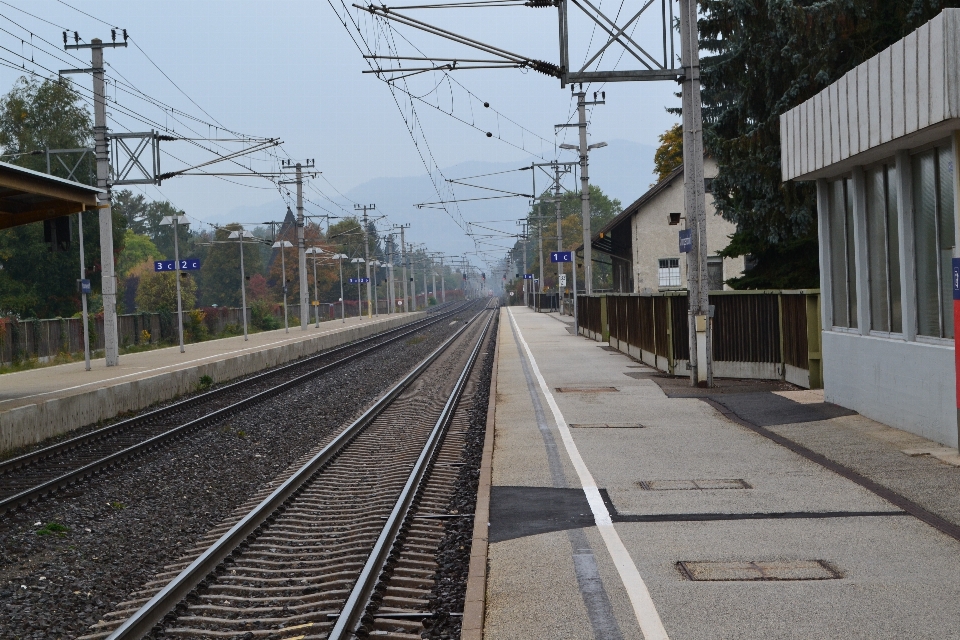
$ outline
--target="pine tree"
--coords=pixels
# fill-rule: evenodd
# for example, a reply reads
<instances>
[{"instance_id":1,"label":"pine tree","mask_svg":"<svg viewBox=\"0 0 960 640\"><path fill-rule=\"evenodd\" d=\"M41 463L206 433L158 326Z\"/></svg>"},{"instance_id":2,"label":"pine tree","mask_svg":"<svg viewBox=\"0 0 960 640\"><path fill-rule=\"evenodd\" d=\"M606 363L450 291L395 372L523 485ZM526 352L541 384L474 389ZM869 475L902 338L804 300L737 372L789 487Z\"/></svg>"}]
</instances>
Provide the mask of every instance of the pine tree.
<instances>
[{"instance_id":1,"label":"pine tree","mask_svg":"<svg viewBox=\"0 0 960 640\"><path fill-rule=\"evenodd\" d=\"M956 0L833 0L818 2L786 0L701 0L699 21L706 148L719 162L719 174L712 184L718 213L739 227L724 256L753 255L757 266L732 284L740 288L786 288L819 286L814 184L806 183L781 183L779 115L817 94L852 68L891 45L939 13L944 6L956 6Z\"/></svg>"}]
</instances>

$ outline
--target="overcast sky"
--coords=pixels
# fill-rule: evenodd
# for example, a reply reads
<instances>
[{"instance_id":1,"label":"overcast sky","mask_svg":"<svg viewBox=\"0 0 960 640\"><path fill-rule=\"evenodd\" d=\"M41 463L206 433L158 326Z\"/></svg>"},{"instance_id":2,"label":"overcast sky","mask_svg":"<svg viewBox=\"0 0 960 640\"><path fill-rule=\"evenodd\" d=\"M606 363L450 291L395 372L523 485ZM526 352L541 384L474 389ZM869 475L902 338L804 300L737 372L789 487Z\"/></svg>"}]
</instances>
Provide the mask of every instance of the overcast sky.
<instances>
[{"instance_id":1,"label":"overcast sky","mask_svg":"<svg viewBox=\"0 0 960 640\"><path fill-rule=\"evenodd\" d=\"M322 174L305 192L312 201L336 210L321 194L343 203L339 195L376 177L423 176L429 171L442 183L437 171L466 161L530 163L555 158L554 142L575 142L574 129L555 137L553 124L570 121L576 106L558 80L529 70L465 70L452 74L450 80L435 72L418 75L399 87L423 98L416 101L362 70L369 68L355 42L383 54L392 46L402 55L441 55L482 58L489 56L404 27L392 30L351 6L347 22L354 39L339 19L347 14L339 0L332 0L340 15L326 1L178 0L70 0L69 6L57 0L7 0L0 5L0 60L45 75L65 68L89 66L89 51L63 52L61 29L77 31L82 41L110 38L110 26L126 28L132 39L130 47L106 50L107 75L118 82L109 86L109 126L115 131L171 130L192 138L234 137L217 126L249 136L276 137L284 142L273 156L262 153L252 157L250 165L259 170L277 169L277 157L314 158ZM556 9L506 8L419 10L415 17L531 58L559 62ZM651 145L676 119L664 107L679 105L674 82L615 83L593 88L606 91L607 103L592 110L590 141L621 139ZM278 188L264 179L225 180L209 177L177 177L157 187L139 187L150 199L168 199L198 220L224 223L236 208L277 200ZM163 143L162 170L184 167L175 157L193 164L215 158L211 152L187 142ZM580 19L571 23L572 59L580 60L603 44L603 34ZM642 22L634 35L640 46L662 47L658 25ZM604 57L604 67L636 68L614 45ZM393 223L414 222L417 209L410 206L384 212ZM0 65L0 89L6 93L23 71ZM194 118L172 113L137 96L131 86L158 102ZM222 152L240 147L233 143L198 142L204 147ZM89 96L90 75L72 75L82 94ZM627 15L632 5L627 1L600 7ZM647 188L651 176L638 177L637 197ZM513 203L518 218L527 208L525 200ZM235 171L239 167L223 163L207 169ZM457 215L472 218L468 204ZM458 191L461 198L480 194ZM559 157L572 161L570 151Z\"/></svg>"}]
</instances>

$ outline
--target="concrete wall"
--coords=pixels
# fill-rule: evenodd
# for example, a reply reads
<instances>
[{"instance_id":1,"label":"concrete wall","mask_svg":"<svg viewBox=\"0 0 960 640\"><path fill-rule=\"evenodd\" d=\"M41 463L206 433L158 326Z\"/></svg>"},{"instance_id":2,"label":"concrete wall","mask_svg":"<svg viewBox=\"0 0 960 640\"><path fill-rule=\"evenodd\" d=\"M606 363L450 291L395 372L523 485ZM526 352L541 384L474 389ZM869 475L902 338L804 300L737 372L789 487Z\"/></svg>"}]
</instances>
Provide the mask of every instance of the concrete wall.
<instances>
[{"instance_id":1,"label":"concrete wall","mask_svg":"<svg viewBox=\"0 0 960 640\"><path fill-rule=\"evenodd\" d=\"M62 398L58 398L16 408L0 413L0 451L29 445L74 429L116 417L120 413L140 410L162 401L196 391L200 378L205 375L210 376L216 384L251 374L384 331L422 318L424 314L419 312L400 315L375 323L358 326L284 345L231 357L218 361L160 374Z\"/></svg>"},{"instance_id":2,"label":"concrete wall","mask_svg":"<svg viewBox=\"0 0 960 640\"><path fill-rule=\"evenodd\" d=\"M953 447L959 443L956 427L954 349L948 346L829 331L822 332L825 400L853 409L867 417Z\"/></svg>"},{"instance_id":3,"label":"concrete wall","mask_svg":"<svg viewBox=\"0 0 960 640\"><path fill-rule=\"evenodd\" d=\"M669 289L686 289L686 257L680 253L678 232L685 227L683 220L680 225L668 225L669 212L684 212L683 180L682 175L643 205L631 218L633 257L634 293L660 291L658 280L659 259L680 258L680 286ZM709 255L714 255L729 244L729 236L735 232L736 226L715 214L712 194L707 193L706 198L707 226L707 241ZM744 267L743 258L724 259L724 280L741 275ZM716 161L708 157L705 161L704 172L708 179L717 176Z\"/></svg>"}]
</instances>

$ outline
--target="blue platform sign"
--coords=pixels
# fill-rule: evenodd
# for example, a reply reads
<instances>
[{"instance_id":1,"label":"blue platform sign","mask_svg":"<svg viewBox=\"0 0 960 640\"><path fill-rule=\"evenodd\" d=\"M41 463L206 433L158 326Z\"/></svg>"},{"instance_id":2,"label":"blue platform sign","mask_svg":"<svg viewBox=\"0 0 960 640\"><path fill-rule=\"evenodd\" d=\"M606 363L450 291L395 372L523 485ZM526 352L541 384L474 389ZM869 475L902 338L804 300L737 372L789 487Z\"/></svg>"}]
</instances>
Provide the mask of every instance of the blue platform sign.
<instances>
[{"instance_id":1,"label":"blue platform sign","mask_svg":"<svg viewBox=\"0 0 960 640\"><path fill-rule=\"evenodd\" d=\"M551 262L554 263L568 262L572 262L572 252L567 251L565 252L551 252Z\"/></svg>"},{"instance_id":2,"label":"blue platform sign","mask_svg":"<svg viewBox=\"0 0 960 640\"><path fill-rule=\"evenodd\" d=\"M533 274L523 274L523 279L532 279L534 278Z\"/></svg>"},{"instance_id":3,"label":"blue platform sign","mask_svg":"<svg viewBox=\"0 0 960 640\"><path fill-rule=\"evenodd\" d=\"M91 281L88 279L82 279L79 281L80 285L80 290L82 294L92 294Z\"/></svg>"},{"instance_id":4,"label":"blue platform sign","mask_svg":"<svg viewBox=\"0 0 960 640\"><path fill-rule=\"evenodd\" d=\"M953 299L956 301L960 301L960 258L952 258L953 286Z\"/></svg>"},{"instance_id":5,"label":"blue platform sign","mask_svg":"<svg viewBox=\"0 0 960 640\"><path fill-rule=\"evenodd\" d=\"M349 278L349 283L352 284L358 284L369 283L371 279L367 278L363 277L364 278Z\"/></svg>"},{"instance_id":6,"label":"blue platform sign","mask_svg":"<svg viewBox=\"0 0 960 640\"><path fill-rule=\"evenodd\" d=\"M682 253L689 253L692 249L692 230L688 229L679 231L679 251Z\"/></svg>"},{"instance_id":7,"label":"blue platform sign","mask_svg":"<svg viewBox=\"0 0 960 640\"><path fill-rule=\"evenodd\" d=\"M155 261L155 272L168 271L176 271L176 261L172 260L164 260L162 261ZM180 270L200 270L200 263L198 259L181 259L179 266Z\"/></svg>"}]
</instances>

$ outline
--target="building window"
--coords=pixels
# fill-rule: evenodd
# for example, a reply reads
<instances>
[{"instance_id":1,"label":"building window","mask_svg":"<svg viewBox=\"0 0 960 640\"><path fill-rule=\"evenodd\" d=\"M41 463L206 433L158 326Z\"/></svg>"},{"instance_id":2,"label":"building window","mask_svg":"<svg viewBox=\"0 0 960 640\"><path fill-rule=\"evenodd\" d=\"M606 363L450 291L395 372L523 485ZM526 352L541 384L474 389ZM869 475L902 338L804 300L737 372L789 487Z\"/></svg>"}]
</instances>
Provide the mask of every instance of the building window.
<instances>
[{"instance_id":1,"label":"building window","mask_svg":"<svg viewBox=\"0 0 960 640\"><path fill-rule=\"evenodd\" d=\"M723 268L723 258L719 256L709 256L707 259L708 291L718 291L723 290L724 277Z\"/></svg>"},{"instance_id":2,"label":"building window","mask_svg":"<svg viewBox=\"0 0 960 640\"><path fill-rule=\"evenodd\" d=\"M658 259L658 281L659 287L680 287L680 273L679 258Z\"/></svg>"},{"instance_id":3,"label":"building window","mask_svg":"<svg viewBox=\"0 0 960 640\"><path fill-rule=\"evenodd\" d=\"M898 212L897 207L897 178L895 165L885 165L866 171L866 217L869 270L868 274L870 294L871 329L876 331L901 333L902 329Z\"/></svg>"},{"instance_id":4,"label":"building window","mask_svg":"<svg viewBox=\"0 0 960 640\"><path fill-rule=\"evenodd\" d=\"M917 335L949 338L953 337L951 256L955 243L953 190L952 185L952 148L946 145L917 154L912 158L912 177L914 214L917 294Z\"/></svg>"},{"instance_id":5,"label":"building window","mask_svg":"<svg viewBox=\"0 0 960 640\"><path fill-rule=\"evenodd\" d=\"M857 296L855 263L852 195L853 187L850 177L829 183L829 224L833 314L832 325L838 327L857 328Z\"/></svg>"}]
</instances>

